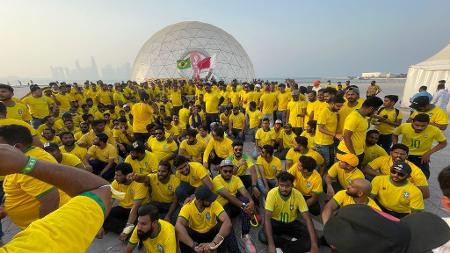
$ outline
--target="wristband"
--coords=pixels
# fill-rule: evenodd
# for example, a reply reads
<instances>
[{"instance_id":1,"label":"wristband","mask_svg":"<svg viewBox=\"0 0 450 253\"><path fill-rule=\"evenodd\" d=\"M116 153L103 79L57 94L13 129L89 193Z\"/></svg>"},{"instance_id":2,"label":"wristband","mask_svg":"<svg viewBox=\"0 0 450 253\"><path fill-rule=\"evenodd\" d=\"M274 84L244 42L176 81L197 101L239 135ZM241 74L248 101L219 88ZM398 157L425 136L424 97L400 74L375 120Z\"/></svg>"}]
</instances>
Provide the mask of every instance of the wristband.
<instances>
[{"instance_id":1,"label":"wristband","mask_svg":"<svg viewBox=\"0 0 450 253\"><path fill-rule=\"evenodd\" d=\"M29 157L27 163L23 169L22 168L21 173L26 175L32 172L34 169L37 163L37 159L33 158L34 157Z\"/></svg>"}]
</instances>

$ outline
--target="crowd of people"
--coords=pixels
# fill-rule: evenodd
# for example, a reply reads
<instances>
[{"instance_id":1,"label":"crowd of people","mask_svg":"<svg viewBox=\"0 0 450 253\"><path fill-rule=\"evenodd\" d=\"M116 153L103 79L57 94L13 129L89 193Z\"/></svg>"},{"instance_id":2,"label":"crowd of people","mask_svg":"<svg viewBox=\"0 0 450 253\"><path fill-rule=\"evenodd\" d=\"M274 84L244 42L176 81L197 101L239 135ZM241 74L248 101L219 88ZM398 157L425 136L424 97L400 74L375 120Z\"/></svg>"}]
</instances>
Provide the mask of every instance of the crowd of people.
<instances>
[{"instance_id":1,"label":"crowd of people","mask_svg":"<svg viewBox=\"0 0 450 253\"><path fill-rule=\"evenodd\" d=\"M78 224L90 231L71 232L87 239L77 247L88 246L94 235L100 239L108 232L117 234L120 241L127 242L124 252L130 253L137 247L143 247L149 252L242 252L256 252L255 239L267 244L268 252L319 252L319 245L330 246L325 239L316 234L313 219L326 225L338 208L356 204L365 205L398 218L424 210L424 200L430 196L429 184L431 155L446 147L445 130L448 124L447 112L434 102L449 99L442 91L436 99L420 92L411 99L411 114L405 115L395 106L399 99L395 94L378 97L382 89L372 81L364 99L357 85L315 81L309 86L301 86L291 80L281 83L256 80L247 83L215 81L166 79L138 83L129 81L110 85L101 81L78 84L50 83L48 87L31 85L29 94L22 98L15 97L12 86L0 84L0 143L15 147L13 151L0 144L0 151L18 157L18 161L1 160L12 168L2 180L4 194L0 217L7 217L22 230L18 236L38 230L46 221ZM80 213L67 221L61 221L60 213L73 213L83 209L90 209L85 221L97 220L94 224L82 224ZM67 174L61 184L52 178L63 172ZM239 235L232 227L233 218L240 222ZM258 227L258 239L250 236L251 227ZM112 197L104 192L109 181ZM116 203L109 211L109 201L113 198ZM68 172L67 166L79 168Z\"/></svg>"}]
</instances>

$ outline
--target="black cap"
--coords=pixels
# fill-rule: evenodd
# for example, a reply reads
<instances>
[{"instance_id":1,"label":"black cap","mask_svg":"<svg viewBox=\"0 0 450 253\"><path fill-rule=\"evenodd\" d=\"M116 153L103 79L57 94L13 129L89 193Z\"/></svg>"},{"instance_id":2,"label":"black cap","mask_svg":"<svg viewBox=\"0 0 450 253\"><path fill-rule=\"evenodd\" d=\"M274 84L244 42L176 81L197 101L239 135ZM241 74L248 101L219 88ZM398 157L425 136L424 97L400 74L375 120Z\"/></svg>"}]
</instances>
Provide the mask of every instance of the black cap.
<instances>
[{"instance_id":1,"label":"black cap","mask_svg":"<svg viewBox=\"0 0 450 253\"><path fill-rule=\"evenodd\" d=\"M394 164L393 163L392 169L402 173L406 175L408 175L410 174L412 170L410 166L410 165L405 162L399 162Z\"/></svg>"},{"instance_id":2,"label":"black cap","mask_svg":"<svg viewBox=\"0 0 450 253\"><path fill-rule=\"evenodd\" d=\"M145 152L145 144L141 141L134 141L131 145L131 151L141 152Z\"/></svg>"},{"instance_id":3,"label":"black cap","mask_svg":"<svg viewBox=\"0 0 450 253\"><path fill-rule=\"evenodd\" d=\"M37 90L42 89L36 84L32 84L34 85L30 85L29 88L31 92L33 92Z\"/></svg>"},{"instance_id":4,"label":"black cap","mask_svg":"<svg viewBox=\"0 0 450 253\"><path fill-rule=\"evenodd\" d=\"M48 152L54 151L55 150L59 150L59 146L55 143L52 143L48 142L43 144L43 149Z\"/></svg>"},{"instance_id":5,"label":"black cap","mask_svg":"<svg viewBox=\"0 0 450 253\"><path fill-rule=\"evenodd\" d=\"M330 219L326 224L324 228L324 234L328 243L336 248L336 252L343 253L352 253L356 252L373 253L385 252L394 253L411 253L426 252L442 245L450 240L450 230L447 224L439 217L431 213L425 212L421 212L413 213L399 220L391 215L377 211L366 205L354 204L356 205L349 205L339 209Z\"/></svg>"},{"instance_id":6,"label":"black cap","mask_svg":"<svg viewBox=\"0 0 450 253\"><path fill-rule=\"evenodd\" d=\"M428 96L418 96L412 101L410 106L408 107L415 109L420 108L418 107L423 107L429 104L430 102L430 100Z\"/></svg>"},{"instance_id":7,"label":"black cap","mask_svg":"<svg viewBox=\"0 0 450 253\"><path fill-rule=\"evenodd\" d=\"M205 201L212 202L217 199L217 195L212 192L208 187L203 185L203 186L198 187L195 192L195 195L196 199Z\"/></svg>"}]
</instances>

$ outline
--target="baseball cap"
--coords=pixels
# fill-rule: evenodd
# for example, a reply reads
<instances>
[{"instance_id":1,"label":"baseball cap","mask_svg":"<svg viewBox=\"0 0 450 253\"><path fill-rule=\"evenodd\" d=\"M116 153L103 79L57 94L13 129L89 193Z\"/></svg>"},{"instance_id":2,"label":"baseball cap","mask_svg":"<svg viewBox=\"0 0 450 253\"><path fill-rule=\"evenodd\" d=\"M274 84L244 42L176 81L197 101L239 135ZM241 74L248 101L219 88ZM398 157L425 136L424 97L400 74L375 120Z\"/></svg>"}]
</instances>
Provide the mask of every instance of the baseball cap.
<instances>
[{"instance_id":1,"label":"baseball cap","mask_svg":"<svg viewBox=\"0 0 450 253\"><path fill-rule=\"evenodd\" d=\"M418 96L412 101L410 106L408 107L415 109L421 107L423 107L429 104L430 102L430 100L428 96Z\"/></svg>"},{"instance_id":2,"label":"baseball cap","mask_svg":"<svg viewBox=\"0 0 450 253\"><path fill-rule=\"evenodd\" d=\"M278 118L275 122L275 124L282 124L282 121L279 119Z\"/></svg>"},{"instance_id":3,"label":"baseball cap","mask_svg":"<svg viewBox=\"0 0 450 253\"><path fill-rule=\"evenodd\" d=\"M145 150L145 146L143 142L141 141L134 141L131 145L131 151L144 152Z\"/></svg>"},{"instance_id":4,"label":"baseball cap","mask_svg":"<svg viewBox=\"0 0 450 253\"><path fill-rule=\"evenodd\" d=\"M207 186L202 185L195 190L195 195L196 199L205 201L212 202L217 199L217 195L212 192Z\"/></svg>"},{"instance_id":5,"label":"baseball cap","mask_svg":"<svg viewBox=\"0 0 450 253\"><path fill-rule=\"evenodd\" d=\"M43 149L48 152L54 151L55 150L59 150L59 146L55 143L49 142L43 144Z\"/></svg>"},{"instance_id":6,"label":"baseball cap","mask_svg":"<svg viewBox=\"0 0 450 253\"><path fill-rule=\"evenodd\" d=\"M225 160L222 160L218 167L220 168L229 166L234 167L234 165L231 160L227 159L223 159Z\"/></svg>"},{"instance_id":7,"label":"baseball cap","mask_svg":"<svg viewBox=\"0 0 450 253\"><path fill-rule=\"evenodd\" d=\"M410 253L427 252L446 243L450 238L450 230L447 224L439 217L431 213L425 212L419 212L413 213L399 220L391 215L377 211L367 205L355 204L340 208L330 219L324 226L324 235L328 243L336 248L336 252L345 253L361 252L368 253L388 252L391 253Z\"/></svg>"},{"instance_id":8,"label":"baseball cap","mask_svg":"<svg viewBox=\"0 0 450 253\"><path fill-rule=\"evenodd\" d=\"M313 85L320 85L321 84L320 80L315 80L313 83Z\"/></svg>"},{"instance_id":9,"label":"baseball cap","mask_svg":"<svg viewBox=\"0 0 450 253\"><path fill-rule=\"evenodd\" d=\"M399 162L394 164L393 163L392 169L402 173L406 175L408 175L410 174L412 170L410 166L410 165L405 162Z\"/></svg>"},{"instance_id":10,"label":"baseball cap","mask_svg":"<svg viewBox=\"0 0 450 253\"><path fill-rule=\"evenodd\" d=\"M350 166L355 167L359 164L359 161L357 156L351 153L348 153L344 154L336 154L336 158L340 161L345 162L350 165Z\"/></svg>"},{"instance_id":11,"label":"baseball cap","mask_svg":"<svg viewBox=\"0 0 450 253\"><path fill-rule=\"evenodd\" d=\"M31 84L29 88L31 92L33 92L37 90L41 89L37 84L33 84L32 86Z\"/></svg>"}]
</instances>

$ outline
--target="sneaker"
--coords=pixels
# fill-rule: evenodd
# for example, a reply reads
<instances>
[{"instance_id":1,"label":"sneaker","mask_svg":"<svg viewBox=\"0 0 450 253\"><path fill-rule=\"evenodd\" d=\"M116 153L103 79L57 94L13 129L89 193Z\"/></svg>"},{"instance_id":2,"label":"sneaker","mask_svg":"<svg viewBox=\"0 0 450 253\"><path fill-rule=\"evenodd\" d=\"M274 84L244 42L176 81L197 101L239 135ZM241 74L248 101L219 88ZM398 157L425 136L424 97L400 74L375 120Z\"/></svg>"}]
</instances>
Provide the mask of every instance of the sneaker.
<instances>
[{"instance_id":1,"label":"sneaker","mask_svg":"<svg viewBox=\"0 0 450 253\"><path fill-rule=\"evenodd\" d=\"M280 248L276 248L276 253L283 253L282 249Z\"/></svg>"},{"instance_id":2,"label":"sneaker","mask_svg":"<svg viewBox=\"0 0 450 253\"><path fill-rule=\"evenodd\" d=\"M241 238L244 244L244 247L247 253L256 253L256 249L254 245L251 240L250 236L248 234L246 235L245 235Z\"/></svg>"}]
</instances>

